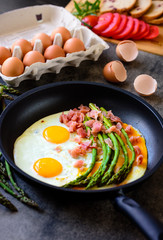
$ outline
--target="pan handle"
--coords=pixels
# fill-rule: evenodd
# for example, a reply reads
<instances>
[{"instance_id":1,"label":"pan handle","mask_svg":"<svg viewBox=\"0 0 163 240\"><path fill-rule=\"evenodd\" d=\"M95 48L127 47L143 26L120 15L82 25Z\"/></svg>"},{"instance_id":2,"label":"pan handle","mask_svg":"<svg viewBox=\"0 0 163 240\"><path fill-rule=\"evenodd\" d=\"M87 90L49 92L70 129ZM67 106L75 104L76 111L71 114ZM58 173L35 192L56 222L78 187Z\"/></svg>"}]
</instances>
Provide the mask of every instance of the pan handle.
<instances>
[{"instance_id":1,"label":"pan handle","mask_svg":"<svg viewBox=\"0 0 163 240\"><path fill-rule=\"evenodd\" d=\"M163 238L163 224L160 222L149 213L135 201L132 199L124 195L119 195L114 198L114 204L116 208L117 208L130 218L132 221L136 223L136 224L140 229L146 236L148 239L153 240L162 240Z\"/></svg>"}]
</instances>

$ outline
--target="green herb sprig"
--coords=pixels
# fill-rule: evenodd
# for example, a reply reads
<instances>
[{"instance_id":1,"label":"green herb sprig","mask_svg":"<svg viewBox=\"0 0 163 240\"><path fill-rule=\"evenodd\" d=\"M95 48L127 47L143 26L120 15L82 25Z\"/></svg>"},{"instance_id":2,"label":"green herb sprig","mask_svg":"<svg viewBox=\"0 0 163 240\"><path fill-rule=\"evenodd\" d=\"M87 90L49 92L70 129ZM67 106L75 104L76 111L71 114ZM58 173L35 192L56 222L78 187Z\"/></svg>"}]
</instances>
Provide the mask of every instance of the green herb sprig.
<instances>
[{"instance_id":1,"label":"green herb sprig","mask_svg":"<svg viewBox=\"0 0 163 240\"><path fill-rule=\"evenodd\" d=\"M75 16L80 20L82 20L82 18L88 15L95 14L95 15L99 12L100 6L100 0L96 0L94 3L88 2L90 1L85 1L84 3L80 2L78 4L75 0L74 2L74 6L75 8L73 12L71 13Z\"/></svg>"}]
</instances>

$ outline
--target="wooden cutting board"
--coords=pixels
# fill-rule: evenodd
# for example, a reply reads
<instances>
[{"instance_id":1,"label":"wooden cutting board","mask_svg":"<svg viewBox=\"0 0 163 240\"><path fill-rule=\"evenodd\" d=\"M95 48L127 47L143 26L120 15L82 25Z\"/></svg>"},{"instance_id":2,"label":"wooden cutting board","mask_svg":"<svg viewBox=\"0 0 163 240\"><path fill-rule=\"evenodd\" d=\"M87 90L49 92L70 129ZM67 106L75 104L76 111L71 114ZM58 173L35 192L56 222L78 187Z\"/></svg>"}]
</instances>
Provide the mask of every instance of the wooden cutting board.
<instances>
[{"instance_id":1,"label":"wooden cutting board","mask_svg":"<svg viewBox=\"0 0 163 240\"><path fill-rule=\"evenodd\" d=\"M160 33L158 37L152 40L139 40L135 41L139 50L142 50L151 53L161 55L163 56L163 26L159 26ZM71 13L74 8L74 4L72 0L71 0L67 6L66 5L66 9ZM119 40L115 40L110 38L104 38L102 37L105 41L115 43L115 44L119 43ZM81 0L76 1L78 2Z\"/></svg>"}]
</instances>

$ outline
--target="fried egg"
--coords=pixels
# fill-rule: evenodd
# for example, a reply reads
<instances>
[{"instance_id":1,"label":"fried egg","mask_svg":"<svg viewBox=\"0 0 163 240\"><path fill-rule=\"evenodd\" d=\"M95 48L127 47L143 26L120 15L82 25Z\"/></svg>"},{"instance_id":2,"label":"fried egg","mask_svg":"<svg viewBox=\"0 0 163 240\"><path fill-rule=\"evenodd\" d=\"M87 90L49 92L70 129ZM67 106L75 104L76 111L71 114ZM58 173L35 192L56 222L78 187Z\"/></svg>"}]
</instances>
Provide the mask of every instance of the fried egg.
<instances>
[{"instance_id":1,"label":"fried egg","mask_svg":"<svg viewBox=\"0 0 163 240\"><path fill-rule=\"evenodd\" d=\"M74 138L77 137L77 134L69 132L67 126L59 121L61 113L57 113L46 117L36 122L27 129L16 141L14 145L14 156L15 164L22 170L26 173L35 178L46 183L57 186L61 186L67 183L72 180L76 179L82 172L79 171L79 169L73 166L77 159L75 159L69 154L68 150L71 150L78 146L78 143L74 141ZM78 160L83 159L86 167L86 169L90 165L92 157L92 153L87 153L86 155L81 157L79 155Z\"/></svg>"},{"instance_id":2,"label":"fried egg","mask_svg":"<svg viewBox=\"0 0 163 240\"><path fill-rule=\"evenodd\" d=\"M61 113L57 113L43 118L36 122L32 125L15 141L14 148L14 156L15 164L22 170L29 175L39 180L48 184L60 187L69 182L76 179L80 175L84 173L89 167L91 163L92 159L92 152L87 152L85 156L80 156L76 159L70 155L69 150L71 150L78 146L78 143L74 139L79 136L75 133L70 133L68 127L59 121ZM127 177L120 185L129 183L143 176L146 170L147 166L147 150L145 140L141 133L136 129L132 127L132 134L129 134L129 137L134 136L132 137L140 136L140 139L137 145L140 149L143 156L142 164L137 164L136 159L130 172ZM122 149L120 149L120 154L116 165L114 171L115 173L119 171L124 162L124 157ZM95 171L100 167L102 160L103 156L101 151L97 157L97 161L92 171L89 176L92 176ZM78 160L84 160L84 169L77 168L73 165ZM123 140L127 149L129 160L131 159L132 155L131 151L127 145L124 138ZM115 187L118 185L112 184L101 188L106 188ZM83 139L84 142L89 139ZM124 124L123 127L127 126L127 124ZM98 188L95 185L94 189ZM82 189L81 187L76 189Z\"/></svg>"}]
</instances>

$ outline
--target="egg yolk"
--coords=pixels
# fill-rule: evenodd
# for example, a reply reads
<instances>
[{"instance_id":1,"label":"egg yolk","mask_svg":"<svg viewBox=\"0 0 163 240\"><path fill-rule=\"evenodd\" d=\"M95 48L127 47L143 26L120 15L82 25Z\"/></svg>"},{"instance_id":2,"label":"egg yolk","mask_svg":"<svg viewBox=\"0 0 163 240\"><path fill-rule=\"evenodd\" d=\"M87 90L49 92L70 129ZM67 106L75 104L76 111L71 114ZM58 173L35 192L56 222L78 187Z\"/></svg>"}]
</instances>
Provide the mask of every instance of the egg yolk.
<instances>
[{"instance_id":1,"label":"egg yolk","mask_svg":"<svg viewBox=\"0 0 163 240\"><path fill-rule=\"evenodd\" d=\"M55 143L57 144L66 142L69 138L70 134L68 130L65 128L61 126L49 126L51 127L47 127L43 132L43 136L48 142Z\"/></svg>"},{"instance_id":2,"label":"egg yolk","mask_svg":"<svg viewBox=\"0 0 163 240\"><path fill-rule=\"evenodd\" d=\"M36 172L41 176L47 178L54 177L58 175L62 172L62 164L56 160L52 158L40 158L42 159L38 159L34 164L33 167Z\"/></svg>"}]
</instances>

